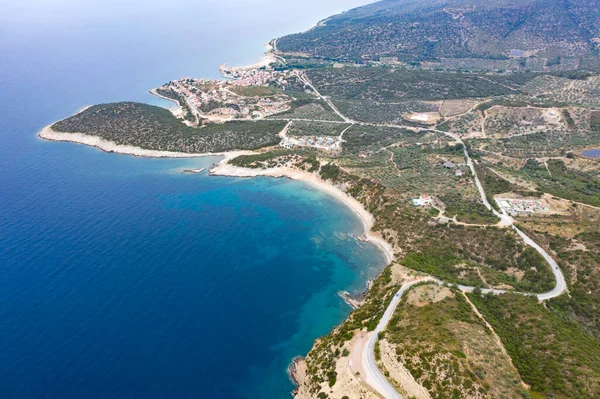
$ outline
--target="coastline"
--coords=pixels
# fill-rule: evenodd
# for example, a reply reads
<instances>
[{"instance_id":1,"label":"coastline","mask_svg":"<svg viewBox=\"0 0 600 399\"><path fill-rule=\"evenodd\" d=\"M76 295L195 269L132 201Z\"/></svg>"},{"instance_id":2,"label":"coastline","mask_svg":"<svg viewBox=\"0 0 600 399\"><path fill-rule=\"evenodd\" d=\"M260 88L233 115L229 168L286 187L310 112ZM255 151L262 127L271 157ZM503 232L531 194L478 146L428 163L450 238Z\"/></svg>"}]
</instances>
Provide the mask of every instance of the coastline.
<instances>
[{"instance_id":1,"label":"coastline","mask_svg":"<svg viewBox=\"0 0 600 399\"><path fill-rule=\"evenodd\" d=\"M374 223L374 218L372 214L366 210L361 203L346 193L340 188L324 180L312 173L288 167L280 167L265 169L254 169L238 167L228 164L228 160L239 154L226 153L225 158L221 161L209 171L209 175L249 178L261 176L277 178L286 178L303 181L315 188L332 196L352 210L359 218L363 225L367 241L380 248L385 257L386 261L385 266L388 266L394 260L394 252L392 246L381 237L372 231Z\"/></svg>"},{"instance_id":2,"label":"coastline","mask_svg":"<svg viewBox=\"0 0 600 399\"><path fill-rule=\"evenodd\" d=\"M129 145L123 145L95 136L79 133L66 133L53 131L52 124L43 128L38 134L39 138L50 141L69 142L91 146L108 153L114 153L139 157L158 158L194 158L210 156L224 156L209 172L209 175L248 178L260 176L278 178L288 178L292 180L300 180L332 196L352 210L362 222L365 236L367 241L381 249L386 261L384 266L388 266L394 260L394 252L392 246L381 237L372 231L374 223L374 216L364 208L362 204L338 187L324 180L312 173L288 167L280 167L265 169L254 169L237 167L229 164L229 160L238 156L256 154L256 151L244 150L210 153L187 153L168 151L149 150ZM81 113L90 107L87 105L76 113Z\"/></svg>"},{"instance_id":3,"label":"coastline","mask_svg":"<svg viewBox=\"0 0 600 399\"><path fill-rule=\"evenodd\" d=\"M153 95L157 97L174 103L179 107L181 107L180 102L172 98L167 97L158 93L157 88L154 88L148 91L148 92Z\"/></svg>"},{"instance_id":4,"label":"coastline","mask_svg":"<svg viewBox=\"0 0 600 399\"><path fill-rule=\"evenodd\" d=\"M261 177L284 178L306 182L310 186L333 197L351 210L360 220L363 226L365 240L376 246L381 252L385 260L382 270L394 261L394 251L392 246L377 233L372 231L375 221L374 216L357 200L345 192L342 187L322 179L316 174L290 167L282 167L263 169L256 169L236 167L228 163L231 159L241 155L257 154L256 151L245 150L210 153L187 153L171 151L148 150L140 147L119 144L103 138L82 133L71 133L57 132L52 129L54 122L38 132L37 136L43 140L69 142L91 146L108 153L114 153L139 157L156 158L194 158L210 156L222 156L223 158L209 171L208 175L244 178ZM276 40L272 45L268 43L262 60L252 65L237 67L230 69L250 70L268 66L281 60L276 53ZM289 375L296 387L294 391L294 398L298 387L307 374L306 365L303 360L303 356L298 356L293 359ZM175 109L182 109L181 104L177 100L163 96L153 89L148 92L159 98L172 102L176 105ZM359 301L342 297L347 304L355 309L362 305ZM373 281L369 280L365 288L365 293L370 290ZM91 106L87 106L79 110L77 114L83 112ZM319 336L312 343L318 342ZM219 69L225 68L225 63ZM168 109L173 113L174 109Z\"/></svg>"},{"instance_id":5,"label":"coastline","mask_svg":"<svg viewBox=\"0 0 600 399\"><path fill-rule=\"evenodd\" d=\"M69 142L91 146L108 153L114 153L139 157L156 158L193 158L209 156L224 156L228 159L242 155L254 154L256 152L245 150L211 153L188 153L169 151L150 150L135 146L118 144L112 141L103 139L99 137L80 133L73 133L57 132L52 129L52 125L61 121L58 121L44 127L37 135L39 138L50 141L63 142ZM80 114L91 107L91 104L78 110L74 115ZM151 90L150 93L174 102L178 104L175 100L164 97L156 93Z\"/></svg>"},{"instance_id":6,"label":"coastline","mask_svg":"<svg viewBox=\"0 0 600 399\"><path fill-rule=\"evenodd\" d=\"M52 141L70 142L94 147L108 153L113 153L136 156L136 157L159 158L193 158L209 156L219 156L226 155L230 158L242 155L252 154L255 152L243 150L227 152L213 153L188 153L168 151L150 150L128 145L123 145L95 136L79 133L68 133L56 132L50 127L53 125L48 125L38 133L38 137L45 140ZM89 107L85 107L81 112Z\"/></svg>"},{"instance_id":7,"label":"coastline","mask_svg":"<svg viewBox=\"0 0 600 399\"><path fill-rule=\"evenodd\" d=\"M303 181L316 188L332 196L352 210L358 217L363 225L366 240L379 248L382 252L386 261L385 266L389 265L394 260L394 252L392 246L381 237L372 231L374 223L374 216L364 208L361 203L346 193L340 188L324 180L312 173L288 167L280 167L265 169L254 169L237 167L229 164L229 160L238 156L256 154L256 151L244 150L210 153L186 153L169 151L149 150L129 145L123 145L95 136L79 133L71 133L57 132L52 129L52 123L42 129L38 134L39 138L50 141L69 142L91 146L108 153L114 153L139 157L156 158L194 158L210 156L224 156L209 172L209 175L248 178L260 176L278 178L286 178ZM83 112L91 106L86 106L79 110L76 114Z\"/></svg>"},{"instance_id":8,"label":"coastline","mask_svg":"<svg viewBox=\"0 0 600 399\"><path fill-rule=\"evenodd\" d=\"M158 93L157 88L155 88L148 91L151 94L159 98L163 99L167 101L173 102L177 107L177 108L181 109L182 107L178 100L176 100L172 98L167 97Z\"/></svg>"},{"instance_id":9,"label":"coastline","mask_svg":"<svg viewBox=\"0 0 600 399\"><path fill-rule=\"evenodd\" d=\"M274 53L274 48L269 42L264 44L265 48L265 51L261 60L253 64L240 66L235 66L231 67L226 63L224 63L219 66L219 70L227 69L248 70L257 69L268 66L273 63L278 61L278 60Z\"/></svg>"}]
</instances>

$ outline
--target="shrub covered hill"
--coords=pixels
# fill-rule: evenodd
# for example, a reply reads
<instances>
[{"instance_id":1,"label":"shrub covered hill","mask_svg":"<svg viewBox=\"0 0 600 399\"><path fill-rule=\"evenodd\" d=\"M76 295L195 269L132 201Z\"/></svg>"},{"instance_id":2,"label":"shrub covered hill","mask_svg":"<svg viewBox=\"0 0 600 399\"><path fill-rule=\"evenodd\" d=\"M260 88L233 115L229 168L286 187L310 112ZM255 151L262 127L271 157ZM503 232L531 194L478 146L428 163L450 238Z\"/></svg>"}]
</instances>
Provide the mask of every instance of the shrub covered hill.
<instances>
[{"instance_id":1,"label":"shrub covered hill","mask_svg":"<svg viewBox=\"0 0 600 399\"><path fill-rule=\"evenodd\" d=\"M359 62L368 60L390 62L389 57L398 57L398 61L427 63L423 66L457 69L465 68L494 69L545 70L597 68L600 48L600 8L597 0L385 0L354 9L326 20L313 29L303 33L286 36L278 40L277 49L284 54L333 60Z\"/></svg>"},{"instance_id":2,"label":"shrub covered hill","mask_svg":"<svg viewBox=\"0 0 600 399\"><path fill-rule=\"evenodd\" d=\"M123 145L130 145L149 150L175 151L189 153L203 153L254 149L278 144L280 139L277 135L285 125L284 121L259 120L255 121L235 121L195 128L186 125L168 110L157 106L131 102L120 102L92 106L84 111L52 125L53 131L68 133L81 133L102 138Z\"/></svg>"}]
</instances>

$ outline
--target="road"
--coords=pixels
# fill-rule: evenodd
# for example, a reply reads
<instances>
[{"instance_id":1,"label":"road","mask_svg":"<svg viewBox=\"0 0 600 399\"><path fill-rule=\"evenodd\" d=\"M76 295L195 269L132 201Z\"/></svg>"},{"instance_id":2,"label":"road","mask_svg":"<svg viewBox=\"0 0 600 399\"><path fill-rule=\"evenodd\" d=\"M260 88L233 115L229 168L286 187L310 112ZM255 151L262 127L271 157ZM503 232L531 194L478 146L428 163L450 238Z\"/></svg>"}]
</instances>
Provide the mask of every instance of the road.
<instances>
[{"instance_id":1,"label":"road","mask_svg":"<svg viewBox=\"0 0 600 399\"><path fill-rule=\"evenodd\" d=\"M374 353L375 345L378 339L379 332L384 331L401 299L404 294L413 286L421 282L430 281L436 281L432 278L419 279L404 283L395 295L378 324L374 331L370 333L367 343L364 347L362 355L362 367L365 374L361 376L362 380L374 390L387 399L402 399L402 397L389 382L385 376L380 372L377 366Z\"/></svg>"},{"instance_id":2,"label":"road","mask_svg":"<svg viewBox=\"0 0 600 399\"><path fill-rule=\"evenodd\" d=\"M496 215L506 225L512 227L523 240L525 244L530 246L536 250L546 261L549 265L555 277L556 283L554 288L550 291L540 294L536 294L539 301L543 301L560 296L567 290L566 280L560 268L555 260L540 246L532 239L514 225L514 219L509 216L504 210L501 214L493 208L487 199L484 189L479 179L469 154L466 146L460 137L459 140L462 143L466 160L468 165L471 170L482 201L486 207Z\"/></svg>"},{"instance_id":3,"label":"road","mask_svg":"<svg viewBox=\"0 0 600 399\"><path fill-rule=\"evenodd\" d=\"M542 248L529 237L515 226L513 224L512 227L522 238L526 244L537 250L537 252L541 254L551 267L552 271L555 276L556 284L553 290L545 293L536 295L538 300L542 301L557 297L563 294L567 289L565 278L560 268L554 259Z\"/></svg>"},{"instance_id":4,"label":"road","mask_svg":"<svg viewBox=\"0 0 600 399\"><path fill-rule=\"evenodd\" d=\"M401 395L397 392L384 375L379 371L375 359L374 351L379 332L384 331L402 297L411 287L420 282L429 281L442 285L442 281L432 278L417 280L405 283L395 295L373 333L369 337L368 341L363 350L362 357L362 364L365 375L360 377L375 391L387 399L402 399ZM567 290L566 282L563 274L555 260L541 247L528 236L514 225L514 220L504 212L500 213L495 210L488 201L483 187L479 179L465 144L461 138L446 132L439 131L459 141L463 146L465 157L470 168L484 205L498 217L507 226L512 227L523 240L525 244L530 246L542 255L551 268L556 280L556 284L553 290L540 294L535 294L540 302L560 296ZM505 293L505 290L487 289L482 289L482 293L486 294L490 293L496 295ZM458 285L459 289L464 292L472 292L476 287Z\"/></svg>"},{"instance_id":5,"label":"road","mask_svg":"<svg viewBox=\"0 0 600 399\"><path fill-rule=\"evenodd\" d=\"M553 289L545 293L535 294L540 302L542 301L557 297L563 294L567 289L566 281L563 273L555 260L540 246L536 242L515 226L514 221L503 209L502 214L492 207L488 200L483 187L480 181L471 158L468 152L466 145L460 137L454 134L434 129L428 129L428 130L444 134L454 139L462 145L465 158L474 178L476 186L480 194L481 200L488 210L492 211L501 221L506 227L510 226L523 240L525 244L530 246L536 250L546 261L549 265L555 277L556 283ZM506 292L502 290L495 290L483 289L482 293L489 293L500 294ZM469 292L473 291L474 287L462 286L458 286L462 291Z\"/></svg>"},{"instance_id":6,"label":"road","mask_svg":"<svg viewBox=\"0 0 600 399\"><path fill-rule=\"evenodd\" d=\"M301 73L297 73L296 75L299 79L313 90L316 95L329 105L330 108L346 123L355 123L355 121L347 117L339 111L333 103L330 98L324 96L313 86L308 77Z\"/></svg>"},{"instance_id":7,"label":"road","mask_svg":"<svg viewBox=\"0 0 600 399\"><path fill-rule=\"evenodd\" d=\"M442 281L429 277L423 279L410 281L403 284L392 300L374 331L370 334L361 354L361 361L364 374L360 376L366 384L386 399L402 399L401 395L397 392L384 375L378 370L375 358L374 351L379 332L384 331L403 295L414 285L424 281L429 281L442 285ZM430 128L416 128L417 131L432 131L446 135L462 145L464 154L467 164L471 171L483 204L501 220L501 224L507 227L511 227L523 240L525 244L531 246L544 258L551 268L556 280L555 287L550 291L536 295L539 301L543 301L560 296L567 290L566 282L563 274L555 260L540 246L532 239L514 225L514 220L505 211L501 213L492 207L487 198L484 188L479 179L472 160L468 152L467 147L461 137L452 133ZM299 78L306 84L322 99L330 106L332 110L346 122L354 124L368 124L355 121L342 114L327 97L321 95L307 78L298 74ZM482 293L503 294L505 290L482 289ZM476 287L459 285L458 288L464 292L472 292ZM393 128L402 126L389 126Z\"/></svg>"}]
</instances>

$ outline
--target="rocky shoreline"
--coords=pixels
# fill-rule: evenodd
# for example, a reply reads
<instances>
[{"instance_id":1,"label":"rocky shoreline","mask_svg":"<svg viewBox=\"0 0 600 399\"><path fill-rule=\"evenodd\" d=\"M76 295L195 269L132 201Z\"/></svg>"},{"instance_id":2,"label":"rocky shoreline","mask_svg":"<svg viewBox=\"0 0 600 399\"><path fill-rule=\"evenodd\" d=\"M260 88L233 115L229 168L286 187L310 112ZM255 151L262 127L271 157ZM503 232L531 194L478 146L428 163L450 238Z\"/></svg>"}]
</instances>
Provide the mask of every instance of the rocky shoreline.
<instances>
[{"instance_id":1,"label":"rocky shoreline","mask_svg":"<svg viewBox=\"0 0 600 399\"><path fill-rule=\"evenodd\" d=\"M296 387L291 393L294 398L297 395L299 388L304 382L307 376L307 368L304 356L297 356L292 359L290 364L287 369L287 373L289 377L292 382Z\"/></svg>"}]
</instances>

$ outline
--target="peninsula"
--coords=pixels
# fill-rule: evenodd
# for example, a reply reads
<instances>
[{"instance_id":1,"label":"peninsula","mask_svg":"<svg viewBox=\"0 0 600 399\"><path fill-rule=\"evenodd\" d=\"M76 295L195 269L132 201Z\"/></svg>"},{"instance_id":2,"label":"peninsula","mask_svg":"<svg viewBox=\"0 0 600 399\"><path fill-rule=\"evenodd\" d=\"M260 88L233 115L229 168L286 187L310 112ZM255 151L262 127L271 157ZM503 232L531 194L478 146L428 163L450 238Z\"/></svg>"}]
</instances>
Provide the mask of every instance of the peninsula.
<instances>
[{"instance_id":1,"label":"peninsula","mask_svg":"<svg viewBox=\"0 0 600 399\"><path fill-rule=\"evenodd\" d=\"M295 359L289 370L297 386L295 398L600 398L600 162L582 153L600 148L600 46L598 6L591 0L462 1L446 0L432 3L386 0L323 20L312 30L271 41L264 64L240 68L221 67L224 80L189 78L174 80L150 91L177 104L172 110L131 102L94 105L41 131L40 138L93 145L103 150L142 156L187 157L222 153L225 158L209 171L211 175L284 177L304 180L344 201L363 220L367 239L382 248L389 263L345 322L316 341L311 351Z\"/></svg>"}]
</instances>

